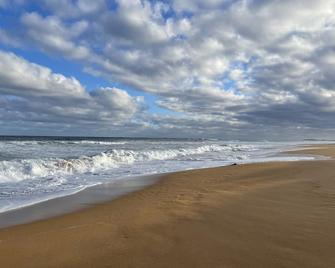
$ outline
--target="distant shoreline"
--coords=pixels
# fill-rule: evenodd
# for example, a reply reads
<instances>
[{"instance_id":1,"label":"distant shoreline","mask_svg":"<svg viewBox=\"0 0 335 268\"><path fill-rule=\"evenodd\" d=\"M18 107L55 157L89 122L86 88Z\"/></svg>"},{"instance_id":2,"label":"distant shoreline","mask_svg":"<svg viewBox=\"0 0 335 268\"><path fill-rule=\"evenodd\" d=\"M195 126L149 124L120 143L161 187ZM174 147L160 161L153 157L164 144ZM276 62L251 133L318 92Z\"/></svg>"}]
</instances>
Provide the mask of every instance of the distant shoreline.
<instances>
[{"instance_id":1,"label":"distant shoreline","mask_svg":"<svg viewBox=\"0 0 335 268\"><path fill-rule=\"evenodd\" d=\"M235 140L227 139L213 138L195 137L191 138L171 137L152 137L142 136L144 137L138 136L72 136L64 135L66 136L60 135L1 135L0 133L0 138L25 138L29 139L42 138L40 139L50 138L58 140L59 139L76 139L80 140L91 139L121 139L119 140L127 139L150 140L195 140L199 141L204 140L220 140L224 142L230 142L234 141L243 142L302 142L306 141L317 142L334 142L335 139L327 139L307 138L300 140L284 140L286 141L279 140L275 140L271 141L262 139L260 140Z\"/></svg>"},{"instance_id":2,"label":"distant shoreline","mask_svg":"<svg viewBox=\"0 0 335 268\"><path fill-rule=\"evenodd\" d=\"M53 136L45 135L47 136L23 135L0 135L0 141L2 137L3 138L9 138L9 139L13 138L18 139L16 138L25 139L41 139L70 140L111 140L109 139L116 140L125 140L129 139L142 140L192 140L196 141L209 140L217 140L219 139L203 138L196 138L198 137L190 138L166 137L138 137L116 136L60 136L62 135ZM227 140L222 140L225 141Z\"/></svg>"}]
</instances>

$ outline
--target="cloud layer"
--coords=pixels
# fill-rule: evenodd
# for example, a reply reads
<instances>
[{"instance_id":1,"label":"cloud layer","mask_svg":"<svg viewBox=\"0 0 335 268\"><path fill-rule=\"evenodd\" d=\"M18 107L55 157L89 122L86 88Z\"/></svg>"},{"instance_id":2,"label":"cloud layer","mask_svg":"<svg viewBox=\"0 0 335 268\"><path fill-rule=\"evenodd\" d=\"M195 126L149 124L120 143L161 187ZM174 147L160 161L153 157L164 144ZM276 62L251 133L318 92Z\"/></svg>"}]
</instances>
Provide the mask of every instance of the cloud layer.
<instances>
[{"instance_id":1,"label":"cloud layer","mask_svg":"<svg viewBox=\"0 0 335 268\"><path fill-rule=\"evenodd\" d=\"M19 128L21 124L34 126L38 128L43 126L48 127L48 125L63 129L75 127L78 129L81 128L85 131L85 127L98 127L102 125L106 127L118 126L130 121L133 117L135 113L143 109L143 98L139 97L131 97L126 91L116 88L99 88L89 92L86 91L79 81L72 77L66 77L60 74L54 73L49 69L36 64L31 63L13 54L13 53L0 52L0 120L6 121Z\"/></svg>"},{"instance_id":2,"label":"cloud layer","mask_svg":"<svg viewBox=\"0 0 335 268\"><path fill-rule=\"evenodd\" d=\"M36 65L7 52L1 52L0 72L1 100L6 105L0 116L4 119L8 113L19 115L26 112L34 112L35 107L45 105L46 117L37 112L33 117L36 122L49 120L58 124L80 124L96 122L101 128L117 124L119 133L125 132L142 135L166 135L170 133L181 136L191 129L193 135L200 136L245 138L255 133L262 138L276 136L279 128L285 136L310 136L316 134L331 137L334 128L335 102L334 79L335 65L335 3L331 0L312 1L292 0L273 1L253 0L222 0L200 1L195 0L149 1L142 0L92 1L83 0L33 1L40 8L33 11L28 8L29 2L24 0L11 3L1 0L0 7L7 10L20 9L20 15L13 25L0 28L0 40L8 46L28 50L39 50L46 54L59 56L82 65L85 72L155 96L157 106L170 112L155 114L147 112L143 99L130 96L125 90L113 88L102 88L89 92L76 79L53 73L50 69Z\"/></svg>"}]
</instances>

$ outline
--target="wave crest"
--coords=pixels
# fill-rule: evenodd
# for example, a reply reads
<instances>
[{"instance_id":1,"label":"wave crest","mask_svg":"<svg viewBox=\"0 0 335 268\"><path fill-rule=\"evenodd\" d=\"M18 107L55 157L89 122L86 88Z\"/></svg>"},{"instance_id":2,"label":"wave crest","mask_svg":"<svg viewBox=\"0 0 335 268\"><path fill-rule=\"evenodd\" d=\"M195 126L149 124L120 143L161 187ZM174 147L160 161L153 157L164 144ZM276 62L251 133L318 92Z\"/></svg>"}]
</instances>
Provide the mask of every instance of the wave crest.
<instances>
[{"instance_id":1,"label":"wave crest","mask_svg":"<svg viewBox=\"0 0 335 268\"><path fill-rule=\"evenodd\" d=\"M107 170L136 162L145 162L149 161L182 158L186 160L190 157L208 152L217 152L230 149L233 150L233 148L217 145L205 145L200 147L160 150L135 151L131 150L121 150L115 149L91 156L84 156L74 159L28 159L8 161L0 161L0 183L9 182L15 182L27 179L32 179L42 177L64 176L68 175L90 173L95 173L100 171Z\"/></svg>"}]
</instances>

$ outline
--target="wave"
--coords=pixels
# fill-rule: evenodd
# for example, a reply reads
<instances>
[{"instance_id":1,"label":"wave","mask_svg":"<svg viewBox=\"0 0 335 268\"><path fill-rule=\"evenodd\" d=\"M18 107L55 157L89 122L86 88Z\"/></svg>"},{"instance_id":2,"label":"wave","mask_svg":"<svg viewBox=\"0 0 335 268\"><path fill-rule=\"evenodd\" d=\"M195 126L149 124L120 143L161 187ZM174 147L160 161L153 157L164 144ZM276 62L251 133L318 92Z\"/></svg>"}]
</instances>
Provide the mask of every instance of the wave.
<instances>
[{"instance_id":1,"label":"wave","mask_svg":"<svg viewBox=\"0 0 335 268\"><path fill-rule=\"evenodd\" d=\"M28 179L51 177L61 177L76 174L85 174L96 173L136 162L145 162L157 160L178 159L191 160L193 155L200 155L204 153L228 150L233 153L233 151L237 148L217 145L205 145L193 148L168 149L164 150L146 150L142 151L124 150L120 150L114 149L91 156L83 156L73 159L61 159L57 158L39 159L28 159L5 161L0 161L0 183L15 182Z\"/></svg>"},{"instance_id":2,"label":"wave","mask_svg":"<svg viewBox=\"0 0 335 268\"><path fill-rule=\"evenodd\" d=\"M128 143L125 141L104 141L84 140L79 140L75 141L69 140L68 141L64 140L53 140L51 141L0 141L0 143L3 142L7 144L20 145L49 145L56 144L54 145L60 144L65 145L69 144L71 145L75 144L82 145L122 145Z\"/></svg>"}]
</instances>

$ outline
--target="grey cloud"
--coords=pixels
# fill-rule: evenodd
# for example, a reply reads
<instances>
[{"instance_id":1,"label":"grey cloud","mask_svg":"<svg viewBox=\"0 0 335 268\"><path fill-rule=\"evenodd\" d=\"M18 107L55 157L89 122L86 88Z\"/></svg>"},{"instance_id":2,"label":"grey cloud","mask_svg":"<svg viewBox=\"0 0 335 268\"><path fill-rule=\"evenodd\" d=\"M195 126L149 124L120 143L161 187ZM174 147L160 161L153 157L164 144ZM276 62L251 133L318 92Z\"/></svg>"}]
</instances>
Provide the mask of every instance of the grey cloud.
<instances>
[{"instance_id":1,"label":"grey cloud","mask_svg":"<svg viewBox=\"0 0 335 268\"><path fill-rule=\"evenodd\" d=\"M0 93L9 95L20 96L27 96L32 97L37 95L42 96L60 96L64 97L69 96L76 96L79 98L86 98L86 92L82 85L74 77L66 77L60 74L56 74L46 67L31 63L19 57L12 53L8 53L0 50Z\"/></svg>"},{"instance_id":2,"label":"grey cloud","mask_svg":"<svg viewBox=\"0 0 335 268\"><path fill-rule=\"evenodd\" d=\"M108 113L112 111L114 115L115 115L119 118L128 118L137 112L140 108L144 108L144 97L137 97L135 98L130 96L126 91L116 88L99 88L89 93L99 105L100 104L105 107Z\"/></svg>"},{"instance_id":3,"label":"grey cloud","mask_svg":"<svg viewBox=\"0 0 335 268\"><path fill-rule=\"evenodd\" d=\"M43 6L46 10L50 11L60 17L67 18L76 18L84 16L92 16L98 14L107 8L106 0L78 0L72 1L74 0L54 0L42 1L32 0L37 2Z\"/></svg>"},{"instance_id":4,"label":"grey cloud","mask_svg":"<svg viewBox=\"0 0 335 268\"><path fill-rule=\"evenodd\" d=\"M130 96L126 91L116 88L100 88L93 91L89 92L74 78L61 75L53 72L47 68L27 61L11 53L0 51L0 113L2 121L20 122L25 121L44 123L48 122L53 123L60 123L78 125L118 125L130 120L138 113L144 110L145 106L143 98Z\"/></svg>"},{"instance_id":5,"label":"grey cloud","mask_svg":"<svg viewBox=\"0 0 335 268\"><path fill-rule=\"evenodd\" d=\"M334 49L335 39L335 6L333 0L309 1L294 0L288 1L239 0L183 1L175 0L170 2L117 0L115 10L109 9L110 1L63 1L64 13L61 13L55 1L48 1L46 7L51 14L45 17L36 13L27 13L20 19L27 32L22 38L33 42L35 46L48 52L62 55L67 58L79 60L90 73L156 95L158 106L183 115L161 119L170 122L164 125L150 116L141 117L141 124L148 125L148 129L156 129L158 125L163 129L181 129L181 124L199 130L199 135L204 133L203 126L216 135L230 132L234 134L247 126L251 129L261 125L272 131L282 125L296 127L309 134L315 128L329 129L331 117L335 115L334 75L335 57ZM106 91L102 89L91 93L88 99L94 99L95 105L106 108L111 106L115 113L123 117L122 105L129 106L126 97L119 107L113 98L123 98L117 91ZM174 13L173 17L165 17L166 12ZM13 88L9 90L18 92L19 88Z\"/></svg>"},{"instance_id":6,"label":"grey cloud","mask_svg":"<svg viewBox=\"0 0 335 268\"><path fill-rule=\"evenodd\" d=\"M67 28L62 22L59 18L50 16L45 18L41 17L38 13L25 13L21 18L22 23L28 30L26 34L27 38L43 49L47 52L52 52L63 55L68 58L81 59L89 57L90 53L88 48L83 45L77 44L72 40L79 36L87 27L87 23L84 21L79 21L72 24Z\"/></svg>"}]
</instances>

